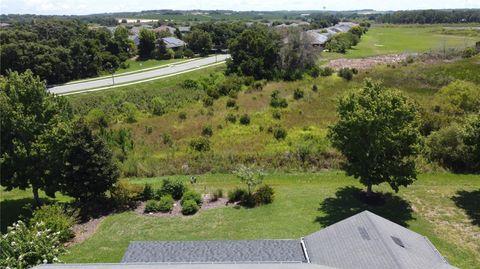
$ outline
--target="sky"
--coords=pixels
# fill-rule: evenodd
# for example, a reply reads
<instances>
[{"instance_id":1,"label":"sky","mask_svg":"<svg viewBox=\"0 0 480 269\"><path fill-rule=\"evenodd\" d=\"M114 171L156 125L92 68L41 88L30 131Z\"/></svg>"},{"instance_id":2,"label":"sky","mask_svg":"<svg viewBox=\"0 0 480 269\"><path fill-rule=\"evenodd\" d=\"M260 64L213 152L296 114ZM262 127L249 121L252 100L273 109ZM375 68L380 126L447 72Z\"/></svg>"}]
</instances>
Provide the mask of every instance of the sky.
<instances>
[{"instance_id":1,"label":"sky","mask_svg":"<svg viewBox=\"0 0 480 269\"><path fill-rule=\"evenodd\" d=\"M30 0L0 0L0 14L36 14L49 15L53 14L58 15L81 15L99 13L117 12L126 11L136 11L158 9L172 9L183 10L200 9L207 10L222 9L243 11L246 10L260 10L264 11L275 10L320 10L324 9L331 10L349 10L364 9L387 10L426 9L473 8L480 8L480 0L182 0L178 1L166 0L157 1L147 0Z\"/></svg>"}]
</instances>

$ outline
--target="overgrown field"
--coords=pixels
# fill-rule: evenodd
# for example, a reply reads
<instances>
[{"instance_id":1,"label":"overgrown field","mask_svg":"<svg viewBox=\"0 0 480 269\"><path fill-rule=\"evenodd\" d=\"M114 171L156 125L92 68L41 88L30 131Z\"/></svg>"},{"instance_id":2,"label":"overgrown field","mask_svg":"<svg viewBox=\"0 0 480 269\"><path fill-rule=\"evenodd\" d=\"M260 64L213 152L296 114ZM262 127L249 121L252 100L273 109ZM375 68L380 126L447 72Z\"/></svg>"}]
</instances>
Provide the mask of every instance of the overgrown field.
<instances>
[{"instance_id":1,"label":"overgrown field","mask_svg":"<svg viewBox=\"0 0 480 269\"><path fill-rule=\"evenodd\" d=\"M345 54L333 53L325 53L324 57L328 59L335 58L360 58L378 55L404 53L411 53L455 49L462 49L468 46L472 46L475 42L480 40L480 35L478 31L473 29L460 27L455 29L455 25L441 26L443 25L400 25L374 24L369 30L367 34L363 36L359 44Z\"/></svg>"},{"instance_id":2,"label":"overgrown field","mask_svg":"<svg viewBox=\"0 0 480 269\"><path fill-rule=\"evenodd\" d=\"M480 260L480 229L478 215L478 201L480 197L480 178L476 176L445 174L428 174L420 175L419 180L407 188L402 188L398 194L390 194L388 186L375 187L375 191L385 191L388 198L384 206L367 206L354 197L361 187L355 180L339 172L327 172L329 173L283 174L268 175L265 182L275 188L275 200L272 204L251 209L220 208L201 211L194 216L165 218L138 215L132 211L109 216L100 225L97 231L90 239L70 249L70 253L63 258L68 263L119 262L130 241L135 240L175 240L299 238L361 211L369 210L428 237L444 256L453 264L461 268L479 268ZM241 184L233 175L211 174L199 177L195 189L201 192L210 192L218 188L229 190ZM156 187L160 187L161 177L148 179L132 179L131 182L140 184L151 183ZM188 176L175 176L187 182Z\"/></svg>"},{"instance_id":3,"label":"overgrown field","mask_svg":"<svg viewBox=\"0 0 480 269\"><path fill-rule=\"evenodd\" d=\"M195 81L199 84L214 85L224 82L223 67L217 67L190 73L186 76L177 76L165 79L92 94L73 96L69 98L78 114L86 115L93 107L104 111L114 130L130 130L133 147L123 148L122 167L125 176L155 176L153 175L204 173L209 171L228 172L239 163L254 162L271 169L294 170L318 170L324 168L338 168L341 158L337 152L332 150L326 138L327 127L335 121L335 106L337 98L350 89L361 87L366 77L382 81L388 87L398 88L417 101L422 110L432 110L434 95L440 88L457 79L480 83L480 57L453 62L399 64L392 66L379 66L374 69L360 72L351 82L335 76L313 78L308 76L302 80L291 82L269 82L260 90L254 90L244 86L235 98L226 96L215 100L211 106L205 106L206 91L202 87L186 88L181 84L187 79ZM199 153L191 147L192 141L206 135L208 139L210 150ZM152 115L151 109L152 99L158 96L164 100L165 114L158 116ZM288 108L273 108L270 104L273 91L279 91L280 98L285 97L288 103ZM250 123L245 125L239 123L240 117L246 114L250 117ZM125 102L134 104L134 111L125 111ZM134 122L129 124L125 117L125 113L133 114ZM286 138L276 137L278 130L285 130ZM303 97L294 99L295 90L303 91ZM202 134L206 128L209 134Z\"/></svg>"}]
</instances>

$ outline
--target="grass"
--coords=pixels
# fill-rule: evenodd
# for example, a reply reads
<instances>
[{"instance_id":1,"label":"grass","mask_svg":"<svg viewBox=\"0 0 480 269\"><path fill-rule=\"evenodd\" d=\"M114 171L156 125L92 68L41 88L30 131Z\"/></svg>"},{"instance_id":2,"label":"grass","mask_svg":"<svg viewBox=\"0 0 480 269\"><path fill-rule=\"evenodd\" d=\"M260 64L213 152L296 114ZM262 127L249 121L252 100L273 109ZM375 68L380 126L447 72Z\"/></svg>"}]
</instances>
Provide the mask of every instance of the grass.
<instances>
[{"instance_id":1,"label":"grass","mask_svg":"<svg viewBox=\"0 0 480 269\"><path fill-rule=\"evenodd\" d=\"M125 62L128 66L129 67L125 69L121 69L117 70L115 74L121 74L126 72L141 71L142 69L155 67L159 67L175 63L182 61L189 60L187 59L180 59L158 60L152 59L140 61L142 60L136 60L130 59Z\"/></svg>"},{"instance_id":2,"label":"grass","mask_svg":"<svg viewBox=\"0 0 480 269\"><path fill-rule=\"evenodd\" d=\"M130 241L137 240L188 240L219 239L272 239L299 238L352 215L367 209L428 237L451 263L461 268L477 268L480 263L480 242L478 238L480 227L472 223L467 214L461 207L457 207L453 199L461 192L473 193L480 188L480 179L474 175L428 174L421 175L416 183L396 194L392 194L386 186L380 186L374 190L386 192L387 202L384 206L367 206L353 198L361 187L356 181L340 172L327 172L329 173L275 174L267 176L266 182L274 187L276 196L273 204L252 209L219 208L203 211L192 217L159 218L139 215L132 212L121 213L108 216L101 224L95 234L84 242L69 249L70 253L64 256L63 260L69 263L119 262ZM229 189L241 185L234 176L222 174L208 174L200 177L195 188L202 192L210 192L218 188ZM136 184L151 183L155 188L160 186L161 178L131 179ZM178 177L188 183L188 176ZM470 197L470 204L475 202L477 197Z\"/></svg>"},{"instance_id":3,"label":"grass","mask_svg":"<svg viewBox=\"0 0 480 269\"><path fill-rule=\"evenodd\" d=\"M457 48L462 49L468 46L473 46L479 37L472 36L441 33L442 26L434 25L419 26L415 25L373 25L369 30L366 35L362 36L360 43L345 54L333 53L325 53L323 57L328 59L343 58L360 58L380 55L402 53L426 52L432 50L440 50L452 48Z\"/></svg>"}]
</instances>

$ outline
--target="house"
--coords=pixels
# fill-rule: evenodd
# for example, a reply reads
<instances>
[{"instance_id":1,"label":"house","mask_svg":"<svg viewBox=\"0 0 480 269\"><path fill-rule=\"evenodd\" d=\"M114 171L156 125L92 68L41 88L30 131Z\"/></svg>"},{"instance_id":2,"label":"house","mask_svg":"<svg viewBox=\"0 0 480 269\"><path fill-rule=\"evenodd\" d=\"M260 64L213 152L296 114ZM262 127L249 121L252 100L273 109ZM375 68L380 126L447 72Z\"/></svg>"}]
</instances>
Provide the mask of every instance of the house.
<instances>
[{"instance_id":1,"label":"house","mask_svg":"<svg viewBox=\"0 0 480 269\"><path fill-rule=\"evenodd\" d=\"M179 31L183 34L188 33L191 31L191 27L187 26L182 26L178 27Z\"/></svg>"},{"instance_id":2,"label":"house","mask_svg":"<svg viewBox=\"0 0 480 269\"><path fill-rule=\"evenodd\" d=\"M153 29L153 31L157 33L164 32L169 32L170 34L174 34L176 29L176 28L165 25L163 25Z\"/></svg>"},{"instance_id":3,"label":"house","mask_svg":"<svg viewBox=\"0 0 480 269\"><path fill-rule=\"evenodd\" d=\"M166 48L175 49L173 50L186 46L186 43L183 41L177 38L173 37L166 37L160 39L165 43L166 47Z\"/></svg>"},{"instance_id":4,"label":"house","mask_svg":"<svg viewBox=\"0 0 480 269\"><path fill-rule=\"evenodd\" d=\"M323 47L325 43L333 37L336 33L347 32L353 27L357 25L356 23L348 22L341 22L331 27L320 29L308 30L307 33L311 38L311 45L314 46L318 46Z\"/></svg>"},{"instance_id":5,"label":"house","mask_svg":"<svg viewBox=\"0 0 480 269\"><path fill-rule=\"evenodd\" d=\"M427 268L450 269L456 268L446 261L427 238L368 211L364 211L321 230L299 239L271 240L216 240L194 241L139 241L131 242L122 260L122 264L39 265L34 269L150 269L159 268L188 269L220 268L233 269L268 269L272 268L289 269L331 269L335 268L340 269L423 269Z\"/></svg>"}]
</instances>

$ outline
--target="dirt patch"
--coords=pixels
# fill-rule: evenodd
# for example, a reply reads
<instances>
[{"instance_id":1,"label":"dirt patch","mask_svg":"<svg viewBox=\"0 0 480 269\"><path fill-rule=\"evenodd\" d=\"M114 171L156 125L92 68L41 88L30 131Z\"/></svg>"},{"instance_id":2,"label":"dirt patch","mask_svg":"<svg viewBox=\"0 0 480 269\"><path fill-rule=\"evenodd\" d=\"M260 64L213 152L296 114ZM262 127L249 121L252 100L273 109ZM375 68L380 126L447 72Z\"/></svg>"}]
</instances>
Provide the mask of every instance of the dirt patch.
<instances>
[{"instance_id":1,"label":"dirt patch","mask_svg":"<svg viewBox=\"0 0 480 269\"><path fill-rule=\"evenodd\" d=\"M86 222L74 225L73 230L75 237L73 238L69 241L65 243L65 246L69 247L80 243L84 241L96 232L97 229L99 224L105 219L105 215L101 217L92 219Z\"/></svg>"},{"instance_id":2,"label":"dirt patch","mask_svg":"<svg viewBox=\"0 0 480 269\"><path fill-rule=\"evenodd\" d=\"M413 56L413 54L402 53L404 54L396 54L377 56L359 59L344 59L346 58L332 60L326 65L336 70L346 67L351 68L355 68L361 70L369 69L379 64L393 64L401 62L406 60L408 56Z\"/></svg>"},{"instance_id":3,"label":"dirt patch","mask_svg":"<svg viewBox=\"0 0 480 269\"><path fill-rule=\"evenodd\" d=\"M164 213L160 212L152 213L154 212L148 213L144 213L145 206L146 202L141 202L139 206L133 211L140 215L148 216L161 217L170 217L185 216L181 212L181 206L180 201L175 201L173 208L171 212ZM228 203L228 199L224 198L220 198L215 201L211 201L210 195L203 195L203 202L199 212L210 209L215 208L225 207L229 205Z\"/></svg>"}]
</instances>

